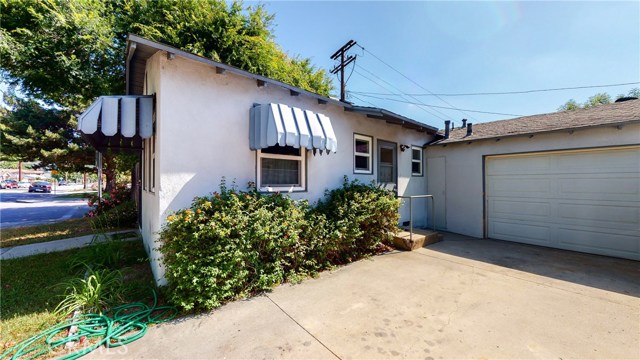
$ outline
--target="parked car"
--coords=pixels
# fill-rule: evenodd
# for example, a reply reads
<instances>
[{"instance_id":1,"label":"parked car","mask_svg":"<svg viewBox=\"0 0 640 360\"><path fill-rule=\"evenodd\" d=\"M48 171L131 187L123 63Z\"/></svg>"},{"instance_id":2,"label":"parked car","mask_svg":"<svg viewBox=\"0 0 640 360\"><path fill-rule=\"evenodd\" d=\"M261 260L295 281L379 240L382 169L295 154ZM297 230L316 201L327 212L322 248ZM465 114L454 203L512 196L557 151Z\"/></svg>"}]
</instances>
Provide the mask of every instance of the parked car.
<instances>
[{"instance_id":1,"label":"parked car","mask_svg":"<svg viewBox=\"0 0 640 360\"><path fill-rule=\"evenodd\" d=\"M6 185L5 181L0 181L0 189L6 189L7 186Z\"/></svg>"},{"instance_id":2,"label":"parked car","mask_svg":"<svg viewBox=\"0 0 640 360\"><path fill-rule=\"evenodd\" d=\"M67 184L66 180L60 180L58 183L59 186L63 186L67 185Z\"/></svg>"},{"instance_id":3,"label":"parked car","mask_svg":"<svg viewBox=\"0 0 640 360\"><path fill-rule=\"evenodd\" d=\"M31 183L27 181L20 181L18 184L19 188L29 188L31 185Z\"/></svg>"},{"instance_id":4,"label":"parked car","mask_svg":"<svg viewBox=\"0 0 640 360\"><path fill-rule=\"evenodd\" d=\"M51 184L47 182L35 182L30 186L28 191L31 192L40 192L51 193Z\"/></svg>"},{"instance_id":5,"label":"parked car","mask_svg":"<svg viewBox=\"0 0 640 360\"><path fill-rule=\"evenodd\" d=\"M4 181L7 189L17 189L19 186L17 181L15 180L6 180Z\"/></svg>"}]
</instances>

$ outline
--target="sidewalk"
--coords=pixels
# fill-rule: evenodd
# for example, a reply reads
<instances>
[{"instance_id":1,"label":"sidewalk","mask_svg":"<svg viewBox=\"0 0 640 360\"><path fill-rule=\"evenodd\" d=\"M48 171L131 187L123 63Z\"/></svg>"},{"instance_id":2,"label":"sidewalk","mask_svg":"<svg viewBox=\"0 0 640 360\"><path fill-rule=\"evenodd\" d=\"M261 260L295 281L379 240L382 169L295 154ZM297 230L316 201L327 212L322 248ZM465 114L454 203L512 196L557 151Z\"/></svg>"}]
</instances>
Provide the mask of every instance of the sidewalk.
<instances>
[{"instance_id":1,"label":"sidewalk","mask_svg":"<svg viewBox=\"0 0 640 360\"><path fill-rule=\"evenodd\" d=\"M110 236L115 234L132 232L136 232L136 239L139 235L137 230L121 230L98 235L87 235L78 237L32 244L15 246L6 248L0 248L0 260L5 260L40 254L45 253L55 252L84 247L88 245L97 237L96 241L105 241L105 236L102 235ZM134 238L129 238L126 240L131 240Z\"/></svg>"}]
</instances>

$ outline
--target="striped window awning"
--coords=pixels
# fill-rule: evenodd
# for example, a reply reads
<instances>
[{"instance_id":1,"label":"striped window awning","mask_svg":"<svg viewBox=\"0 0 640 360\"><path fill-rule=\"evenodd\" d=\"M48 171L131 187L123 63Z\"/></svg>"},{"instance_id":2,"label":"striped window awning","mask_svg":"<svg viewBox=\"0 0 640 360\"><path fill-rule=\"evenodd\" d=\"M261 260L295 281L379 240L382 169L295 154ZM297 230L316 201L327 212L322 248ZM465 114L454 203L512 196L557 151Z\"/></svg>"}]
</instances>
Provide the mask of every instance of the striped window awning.
<instances>
[{"instance_id":1,"label":"striped window awning","mask_svg":"<svg viewBox=\"0 0 640 360\"><path fill-rule=\"evenodd\" d=\"M83 137L99 151L109 149L118 150L140 150L142 139L150 138L153 134L153 96L101 96L80 115L78 121L78 127Z\"/></svg>"},{"instance_id":2,"label":"striped window awning","mask_svg":"<svg viewBox=\"0 0 640 360\"><path fill-rule=\"evenodd\" d=\"M257 150L277 145L282 146L291 146L295 148L306 148L312 150L316 149L322 151L337 152L337 140L329 118L323 114L275 103L255 105L250 111L250 149Z\"/></svg>"}]
</instances>

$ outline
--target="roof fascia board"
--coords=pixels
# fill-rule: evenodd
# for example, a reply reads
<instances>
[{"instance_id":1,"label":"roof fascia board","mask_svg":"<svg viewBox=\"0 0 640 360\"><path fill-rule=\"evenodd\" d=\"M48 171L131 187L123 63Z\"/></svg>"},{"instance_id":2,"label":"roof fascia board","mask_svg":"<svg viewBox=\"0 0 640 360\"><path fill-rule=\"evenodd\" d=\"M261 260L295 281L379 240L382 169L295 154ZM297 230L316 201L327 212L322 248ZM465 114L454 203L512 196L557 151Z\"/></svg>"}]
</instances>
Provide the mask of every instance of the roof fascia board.
<instances>
[{"instance_id":1,"label":"roof fascia board","mask_svg":"<svg viewBox=\"0 0 640 360\"><path fill-rule=\"evenodd\" d=\"M286 89L288 89L291 93L295 93L316 99L321 104L330 103L344 108L345 111L351 111L373 115L381 119L390 118L406 122L414 125L422 129L436 133L438 129L383 109L357 106L331 98L327 97L272 79L259 75L225 64L191 53L176 48L171 46L152 41L133 34L129 34L128 38L129 48L133 42L137 47L142 46L146 46L157 50L175 54L184 58L192 60L242 76ZM126 65L127 81L127 90L129 87L129 61Z\"/></svg>"},{"instance_id":2,"label":"roof fascia board","mask_svg":"<svg viewBox=\"0 0 640 360\"><path fill-rule=\"evenodd\" d=\"M325 102L344 107L349 107L352 105L334 99L317 94L311 92L297 87L286 84L276 80L259 75L228 65L191 53L181 50L171 46L159 43L142 38L136 35L130 34L128 38L128 41L153 48L159 51L165 51L182 57L209 65L229 72L256 80L260 80L267 84L270 84L287 89L293 92L301 94Z\"/></svg>"}]
</instances>

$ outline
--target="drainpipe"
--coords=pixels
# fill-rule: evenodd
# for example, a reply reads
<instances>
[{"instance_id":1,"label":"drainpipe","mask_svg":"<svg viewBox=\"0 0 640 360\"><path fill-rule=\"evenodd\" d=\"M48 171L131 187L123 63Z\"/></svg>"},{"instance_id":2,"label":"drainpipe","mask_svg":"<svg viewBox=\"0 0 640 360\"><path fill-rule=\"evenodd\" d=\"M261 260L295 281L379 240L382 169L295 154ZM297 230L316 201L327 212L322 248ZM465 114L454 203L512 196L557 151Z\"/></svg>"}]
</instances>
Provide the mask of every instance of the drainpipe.
<instances>
[{"instance_id":1,"label":"drainpipe","mask_svg":"<svg viewBox=\"0 0 640 360\"><path fill-rule=\"evenodd\" d=\"M468 123L470 124L467 124L467 131L466 136L471 136L473 132L472 127L472 123Z\"/></svg>"},{"instance_id":2,"label":"drainpipe","mask_svg":"<svg viewBox=\"0 0 640 360\"><path fill-rule=\"evenodd\" d=\"M447 139L449 138L450 128L450 120L445 120L445 133L444 138Z\"/></svg>"}]
</instances>

